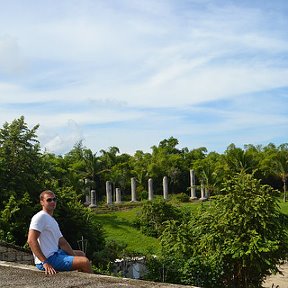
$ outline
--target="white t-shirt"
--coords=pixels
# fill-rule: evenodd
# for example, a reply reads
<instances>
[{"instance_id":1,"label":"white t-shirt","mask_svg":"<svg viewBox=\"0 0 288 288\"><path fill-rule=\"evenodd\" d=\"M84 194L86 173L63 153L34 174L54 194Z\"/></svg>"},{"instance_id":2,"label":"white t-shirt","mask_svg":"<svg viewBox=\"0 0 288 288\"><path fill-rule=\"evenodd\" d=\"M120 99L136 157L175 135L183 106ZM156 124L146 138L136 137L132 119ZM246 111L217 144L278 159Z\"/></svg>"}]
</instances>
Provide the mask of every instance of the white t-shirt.
<instances>
[{"instance_id":1,"label":"white t-shirt","mask_svg":"<svg viewBox=\"0 0 288 288\"><path fill-rule=\"evenodd\" d=\"M40 232L40 235L38 239L38 242L43 253L46 258L47 258L55 253L58 249L59 239L63 236L61 232L58 224L56 220L50 215L46 212L42 210L36 214L32 217L29 229L31 229L36 230ZM33 253L35 261L35 265L36 264L42 263L41 262Z\"/></svg>"}]
</instances>

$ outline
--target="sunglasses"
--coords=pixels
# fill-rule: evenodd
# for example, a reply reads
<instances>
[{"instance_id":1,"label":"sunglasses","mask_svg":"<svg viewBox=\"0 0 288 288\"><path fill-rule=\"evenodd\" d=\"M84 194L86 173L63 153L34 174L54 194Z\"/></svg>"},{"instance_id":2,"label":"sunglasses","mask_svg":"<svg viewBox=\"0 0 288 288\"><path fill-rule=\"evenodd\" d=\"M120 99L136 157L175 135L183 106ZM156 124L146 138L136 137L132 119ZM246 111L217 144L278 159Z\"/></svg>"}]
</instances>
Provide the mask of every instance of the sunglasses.
<instances>
[{"instance_id":1,"label":"sunglasses","mask_svg":"<svg viewBox=\"0 0 288 288\"><path fill-rule=\"evenodd\" d=\"M51 202L53 201L54 202L58 201L57 200L56 196L55 198L47 198L46 201L50 203Z\"/></svg>"}]
</instances>

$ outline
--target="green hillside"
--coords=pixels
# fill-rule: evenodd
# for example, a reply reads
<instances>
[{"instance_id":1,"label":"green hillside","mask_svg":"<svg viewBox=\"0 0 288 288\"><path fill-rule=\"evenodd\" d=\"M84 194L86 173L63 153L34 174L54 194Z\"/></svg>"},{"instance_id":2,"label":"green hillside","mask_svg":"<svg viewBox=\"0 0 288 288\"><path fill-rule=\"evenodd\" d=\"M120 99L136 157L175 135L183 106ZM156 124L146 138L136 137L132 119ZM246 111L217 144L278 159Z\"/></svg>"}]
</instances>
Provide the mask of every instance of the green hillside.
<instances>
[{"instance_id":1,"label":"green hillside","mask_svg":"<svg viewBox=\"0 0 288 288\"><path fill-rule=\"evenodd\" d=\"M127 251L132 252L139 254L145 254L149 252L153 254L158 254L160 247L159 241L155 238L146 236L133 226L133 222L136 218L138 212L139 213L140 209L139 207L129 210L112 212L101 214L96 214L96 220L102 224L104 228L106 234L107 240L113 240L119 243L127 245Z\"/></svg>"},{"instance_id":2,"label":"green hillside","mask_svg":"<svg viewBox=\"0 0 288 288\"><path fill-rule=\"evenodd\" d=\"M113 240L119 243L127 245L127 251L132 252L139 254L145 254L149 252L153 254L158 254L160 250L160 246L159 241L155 238L146 236L133 226L133 222L136 218L137 214L139 214L142 208L138 206L138 207L127 210L108 212L99 214L95 214L96 221L102 224L108 240ZM201 205L200 202L196 202L192 203L185 203L181 204L182 209L189 210L193 212ZM285 203L280 200L279 205L282 212L288 215L288 202ZM204 205L209 205L209 202L205 202Z\"/></svg>"}]
</instances>

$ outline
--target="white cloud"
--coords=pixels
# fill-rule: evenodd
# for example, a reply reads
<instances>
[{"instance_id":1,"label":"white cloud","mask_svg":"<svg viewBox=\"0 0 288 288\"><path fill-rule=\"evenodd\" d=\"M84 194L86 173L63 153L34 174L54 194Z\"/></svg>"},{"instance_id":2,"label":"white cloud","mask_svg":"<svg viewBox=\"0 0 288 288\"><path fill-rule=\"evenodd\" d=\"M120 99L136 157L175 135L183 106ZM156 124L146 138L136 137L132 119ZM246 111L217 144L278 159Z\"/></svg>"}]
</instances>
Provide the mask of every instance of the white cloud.
<instances>
[{"instance_id":1,"label":"white cloud","mask_svg":"<svg viewBox=\"0 0 288 288\"><path fill-rule=\"evenodd\" d=\"M0 13L0 124L25 114L26 121L34 125L40 122L42 140L47 134L50 138L42 141L51 148L65 151L74 140L84 137L92 145L96 145L93 137L108 145L151 146L163 137L174 135L184 138L192 135L194 143L210 142L209 133L222 135L227 134L227 139L264 139L280 135L279 129L271 129L270 135L262 135L261 128L265 125L274 123L279 127L286 123L285 116L277 114L276 108L271 111L265 106L265 116L259 111L253 112L237 99L243 99L249 95L261 104L261 95L281 87L288 87L287 51L288 43L286 32L285 12L278 7L267 13L268 1L259 6L246 2L221 1L221 6L211 1L124 1L49 1L41 4L36 1L6 3ZM204 103L217 103L224 100L236 103L232 110L217 107L213 110L203 109L204 120L198 120L192 112L198 115L195 106ZM285 98L273 99L280 106L284 106ZM254 127L255 133L245 135L242 131ZM82 132L67 124L72 119ZM193 111L185 118L181 114L185 109ZM94 126L106 124L107 130ZM132 144L129 137L135 135ZM265 97L268 104L272 100ZM169 115L174 110L179 112ZM215 117L222 118L215 122ZM117 128L112 127L117 122Z\"/></svg>"},{"instance_id":2,"label":"white cloud","mask_svg":"<svg viewBox=\"0 0 288 288\"><path fill-rule=\"evenodd\" d=\"M4 35L4 36L0 34L0 75L2 74L4 75L17 74L23 70L24 66L24 59L22 58L17 40L13 37L6 35Z\"/></svg>"},{"instance_id":3,"label":"white cloud","mask_svg":"<svg viewBox=\"0 0 288 288\"><path fill-rule=\"evenodd\" d=\"M83 139L83 133L81 129L75 121L71 120L64 124L63 127L64 128L61 133L56 133L49 139L47 139L47 134L49 135L51 132L51 130L49 134L48 130L44 135L44 136L40 134L38 138L42 138L42 146L46 151L51 152L57 151L57 153L62 154L72 149L74 145L78 142Z\"/></svg>"},{"instance_id":4,"label":"white cloud","mask_svg":"<svg viewBox=\"0 0 288 288\"><path fill-rule=\"evenodd\" d=\"M133 106L141 105L151 107L166 107L192 105L203 102L234 97L239 94L257 92L268 89L271 89L284 86L288 86L288 69L263 69L263 67L256 68L242 67L235 68L233 67L207 67L189 71L179 75L179 70L169 74L170 71L164 71L156 76L156 82L154 77L149 81L141 85L137 85L133 90L122 99Z\"/></svg>"}]
</instances>

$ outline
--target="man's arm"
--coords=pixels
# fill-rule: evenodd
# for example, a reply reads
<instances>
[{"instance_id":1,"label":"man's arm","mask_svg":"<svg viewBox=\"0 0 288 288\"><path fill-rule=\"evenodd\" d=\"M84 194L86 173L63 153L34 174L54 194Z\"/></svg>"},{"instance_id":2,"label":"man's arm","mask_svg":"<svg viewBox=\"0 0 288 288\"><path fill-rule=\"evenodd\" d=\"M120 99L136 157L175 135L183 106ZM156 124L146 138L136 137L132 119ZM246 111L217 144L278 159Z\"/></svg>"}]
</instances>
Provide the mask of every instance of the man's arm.
<instances>
[{"instance_id":1,"label":"man's arm","mask_svg":"<svg viewBox=\"0 0 288 288\"><path fill-rule=\"evenodd\" d=\"M36 257L42 262L46 261L47 260L41 249L39 244L37 240L39 238L40 234L40 232L36 230L30 229L29 228L28 238L27 243L28 243L30 248ZM56 274L56 272L54 268L48 263L44 263L43 265L46 274Z\"/></svg>"},{"instance_id":2,"label":"man's arm","mask_svg":"<svg viewBox=\"0 0 288 288\"><path fill-rule=\"evenodd\" d=\"M75 256L75 252L74 251L68 242L64 237L61 237L59 240L59 247L67 253L68 255Z\"/></svg>"}]
</instances>

